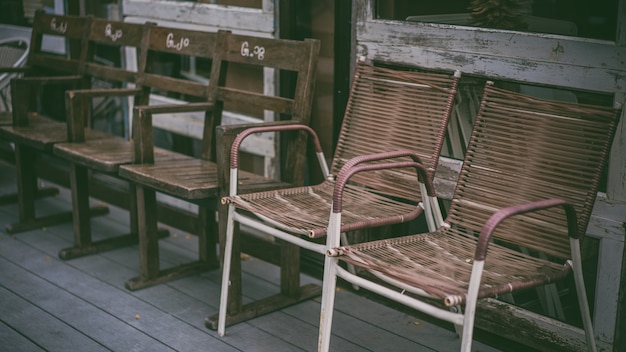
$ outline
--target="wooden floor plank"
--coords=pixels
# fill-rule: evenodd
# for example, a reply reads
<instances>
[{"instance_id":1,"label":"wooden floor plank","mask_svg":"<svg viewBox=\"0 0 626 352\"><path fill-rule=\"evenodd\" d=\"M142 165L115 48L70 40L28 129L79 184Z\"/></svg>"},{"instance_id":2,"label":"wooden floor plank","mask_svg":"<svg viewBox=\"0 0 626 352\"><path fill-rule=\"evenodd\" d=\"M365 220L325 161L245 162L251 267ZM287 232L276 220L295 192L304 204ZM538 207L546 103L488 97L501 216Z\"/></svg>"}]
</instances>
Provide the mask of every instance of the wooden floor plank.
<instances>
[{"instance_id":1,"label":"wooden floor plank","mask_svg":"<svg viewBox=\"0 0 626 352\"><path fill-rule=\"evenodd\" d=\"M196 351L311 351L316 349L320 305L318 298L229 327L226 336L221 338L213 331L204 327L204 319L218 310L221 279L221 270L214 270L134 292L125 289L124 281L139 274L139 258L137 245L66 261L58 260L58 250L73 245L72 225L68 223L8 236L3 230L4 225L14 222L17 217L17 205L0 205L0 340L0 350L7 346L16 351ZM423 322L411 316L348 291L339 290L337 294L336 315L333 327L332 347L334 351L458 351L457 339L451 330ZM248 302L277 293L280 274L278 267L255 258L243 255L244 302ZM197 259L197 238L171 228L170 236L160 241L160 261L163 268ZM128 211L110 206L110 214L92 219L93 239L101 239L127 232L129 228ZM38 200L38 215L71 208L70 191L61 187L59 196ZM0 164L0 193L14 189L14 176L5 176L8 169ZM322 283L318 279L302 274L302 283ZM476 343L473 350L496 351L482 344Z\"/></svg>"},{"instance_id":2,"label":"wooden floor plank","mask_svg":"<svg viewBox=\"0 0 626 352\"><path fill-rule=\"evenodd\" d=\"M32 277L28 277L26 272L18 270L8 262L1 260L0 265L0 282L7 283L16 291L11 291L4 285L0 289L0 314L3 323L9 326L23 336L27 336L30 341L48 351L68 351L75 350L76 346L83 346L85 350L98 351L110 351L98 343L90 336L77 329L62 318L55 316L55 310L46 310L50 307L41 307L34 305L32 300L24 298L24 291L16 286L30 285L26 290L37 291L41 288L33 284ZM49 295L55 295L58 291L52 290ZM58 297L51 296L56 301Z\"/></svg>"},{"instance_id":3,"label":"wooden floor plank","mask_svg":"<svg viewBox=\"0 0 626 352\"><path fill-rule=\"evenodd\" d=\"M23 335L18 332L13 328L1 321L0 318L0 337L1 345L0 349L7 351L34 352L41 352L45 351L45 350ZM4 300L0 299L3 303L4 305Z\"/></svg>"}]
</instances>

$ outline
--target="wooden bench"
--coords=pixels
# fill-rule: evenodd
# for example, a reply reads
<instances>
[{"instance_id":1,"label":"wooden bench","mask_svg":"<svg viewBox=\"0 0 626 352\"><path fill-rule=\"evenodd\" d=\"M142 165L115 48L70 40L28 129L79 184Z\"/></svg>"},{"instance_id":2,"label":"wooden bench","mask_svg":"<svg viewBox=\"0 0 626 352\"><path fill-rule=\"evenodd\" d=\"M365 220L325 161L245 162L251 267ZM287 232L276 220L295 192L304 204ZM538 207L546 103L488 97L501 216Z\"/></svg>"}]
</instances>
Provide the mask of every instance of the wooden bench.
<instances>
[{"instance_id":1,"label":"wooden bench","mask_svg":"<svg viewBox=\"0 0 626 352\"><path fill-rule=\"evenodd\" d=\"M215 162L215 129L221 122L223 110L246 113L261 117L268 112L285 115L292 121L308 123L310 114L320 41L309 39L302 41L262 38L219 31L217 37L217 42L212 62L209 84L205 91L208 104L189 104L187 111L200 108L206 111L200 158L182 155L171 158L161 157L154 146L152 115L180 110L180 106L136 106L133 115L135 142L135 163L120 166L120 176L132 181L137 188L140 238L141 275L126 282L126 287L135 290L217 267L215 211L222 191L219 187L217 166ZM159 266L159 252L156 229L156 192L163 193L198 205L199 260L163 270ZM234 87L228 77L233 66L239 69L261 72L269 68L297 74L294 89L281 96L265 94L252 87ZM247 171L243 177L244 187L272 187L276 182ZM304 160L304 149L300 149L299 160ZM301 174L292 179L303 179ZM152 86L158 82L155 77Z\"/></svg>"},{"instance_id":2,"label":"wooden bench","mask_svg":"<svg viewBox=\"0 0 626 352\"><path fill-rule=\"evenodd\" d=\"M64 89L81 86L84 82L81 77L83 55L72 49L78 46L88 32L91 20L89 17L51 15L38 10L34 18L27 61L23 67L6 68L2 71L23 74L24 78L16 78L11 81L12 118L11 125L0 127L0 138L14 143L16 169L18 182L17 187L18 191L17 196L7 195L5 199L18 201L19 211L19 222L7 226L7 232L14 233L70 220L71 213L67 212L37 218L35 211L35 200L41 196L58 193L57 189L49 188L39 190L37 184L37 174L35 167L39 161L39 153L51 152L51 143L55 134L51 133L53 126L64 126L62 123L41 114L38 104L41 100L44 87L53 85ZM70 48L64 55L44 49L44 36L49 40L57 40ZM104 207L94 208L94 213L103 213L108 210Z\"/></svg>"},{"instance_id":3,"label":"wooden bench","mask_svg":"<svg viewBox=\"0 0 626 352\"><path fill-rule=\"evenodd\" d=\"M76 181L72 183L75 216L74 223L78 234L73 247L61 250L59 254L62 259L69 259L110 249L137 242L137 234L142 228L143 221L138 223L135 187L133 183L128 184L128 193L130 200L131 228L129 234L114 237L98 242L91 242L90 220L83 204L88 203L90 191L86 181L90 171L116 177L120 166L135 161L135 154L133 136L139 133L137 125L139 121L135 113L133 117L133 135L130 139L120 137L103 140L96 140L85 138L84 134L89 107L89 99L98 95L98 91L70 91L67 96L67 104L71 111L67 126L71 134L69 143L57 144L54 149L57 156L72 163L72 173ZM150 26L146 33L145 43L139 61L139 70L135 88L127 91L135 96L134 106L148 106L150 92L154 90L186 98L189 103L172 106L155 106L149 108L181 113L206 109L207 105L208 85L178 77L158 70L157 60L167 55L179 59L193 56L197 59L208 60L212 59L216 33L212 33L155 26ZM185 155L171 151L165 148L156 148L157 158L167 160L184 158ZM108 94L116 94L114 90L108 90ZM126 92L119 90L120 95Z\"/></svg>"},{"instance_id":4,"label":"wooden bench","mask_svg":"<svg viewBox=\"0 0 626 352\"><path fill-rule=\"evenodd\" d=\"M123 50L135 50L139 52L138 58L140 71L145 68L147 57L147 45L152 24L136 24L100 19L93 19L86 43L83 80L96 81L101 85L106 82L107 87L101 88L90 85L83 89L66 91L65 104L67 115L63 129L66 138L55 142L52 149L55 156L69 164L70 184L72 195L72 216L74 236L74 245L59 252L60 259L69 259L136 243L136 227L131 225L130 233L97 241L92 240L92 236L89 205L90 201L90 179L96 175L102 178L102 174L116 176L120 158L124 156L116 153L112 146L128 143L125 137L96 131L90 126L92 118L92 105L95 99L119 97L126 98L133 97L135 104L145 104L149 98L149 89L140 85L138 72L129 70L121 66L110 65L96 59L96 51L118 52L121 56ZM130 197L125 207L130 212L131 224L136 224L134 199ZM90 157L84 155L92 151L98 154ZM98 147L111 148L104 152ZM137 85L133 87L125 86L129 84ZM84 152L81 148L89 149Z\"/></svg>"}]
</instances>

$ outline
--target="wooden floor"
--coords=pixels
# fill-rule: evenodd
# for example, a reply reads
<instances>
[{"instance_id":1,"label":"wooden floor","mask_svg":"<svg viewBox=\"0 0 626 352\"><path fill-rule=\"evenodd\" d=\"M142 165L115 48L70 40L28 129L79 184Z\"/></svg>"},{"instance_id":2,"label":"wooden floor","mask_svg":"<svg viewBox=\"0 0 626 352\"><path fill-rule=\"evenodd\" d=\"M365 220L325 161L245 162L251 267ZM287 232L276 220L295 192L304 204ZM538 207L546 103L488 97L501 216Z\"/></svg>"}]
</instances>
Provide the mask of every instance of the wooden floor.
<instances>
[{"instance_id":1,"label":"wooden floor","mask_svg":"<svg viewBox=\"0 0 626 352\"><path fill-rule=\"evenodd\" d=\"M205 317L216 312L218 307L220 278L219 270L134 292L124 289L124 281L138 274L138 255L136 246L64 262L56 257L59 250L72 244L71 223L13 235L6 234L4 227L17 219L17 205L0 206L0 351L312 351L316 350L319 300L313 300L227 328L227 337L219 338L216 333L204 327ZM416 318L348 291L338 291L331 347L333 351L457 351L460 341L452 331ZM244 263L244 288L247 301L277 292L278 272L276 267L253 258L247 258ZM171 228L171 235L160 242L163 267L196 258L196 238ZM111 212L92 221L95 235L104 237L125 232L128 224L128 213L112 207ZM69 191L61 188L61 195L39 201L39 214L70 208ZM0 161L0 195L15 191L14 168ZM498 350L476 341L472 350L485 352ZM314 278L303 276L303 282L320 282Z\"/></svg>"}]
</instances>

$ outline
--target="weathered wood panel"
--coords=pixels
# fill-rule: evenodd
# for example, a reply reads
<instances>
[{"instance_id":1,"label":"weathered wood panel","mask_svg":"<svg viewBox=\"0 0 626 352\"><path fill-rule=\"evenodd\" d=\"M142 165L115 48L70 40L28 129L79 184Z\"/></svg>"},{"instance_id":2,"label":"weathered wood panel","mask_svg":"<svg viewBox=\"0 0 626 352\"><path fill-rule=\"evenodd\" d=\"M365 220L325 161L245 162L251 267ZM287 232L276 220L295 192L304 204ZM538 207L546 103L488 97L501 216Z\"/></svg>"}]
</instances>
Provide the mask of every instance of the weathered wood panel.
<instances>
[{"instance_id":1,"label":"weathered wood panel","mask_svg":"<svg viewBox=\"0 0 626 352\"><path fill-rule=\"evenodd\" d=\"M189 23L225 29L238 30L248 30L258 32L274 33L274 7L272 1L264 1L264 9L259 9L244 7L228 6L188 1L154 0L123 0L123 7L124 16L134 16L171 21L179 23Z\"/></svg>"}]
</instances>

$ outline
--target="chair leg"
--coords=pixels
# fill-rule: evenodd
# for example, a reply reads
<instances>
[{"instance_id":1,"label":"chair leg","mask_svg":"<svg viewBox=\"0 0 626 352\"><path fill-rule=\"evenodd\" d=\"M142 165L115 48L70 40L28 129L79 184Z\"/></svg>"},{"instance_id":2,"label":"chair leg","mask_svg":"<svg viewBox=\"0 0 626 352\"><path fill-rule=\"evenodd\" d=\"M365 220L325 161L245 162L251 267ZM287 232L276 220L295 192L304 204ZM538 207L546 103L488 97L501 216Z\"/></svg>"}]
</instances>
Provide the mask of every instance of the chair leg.
<instances>
[{"instance_id":1,"label":"chair leg","mask_svg":"<svg viewBox=\"0 0 626 352\"><path fill-rule=\"evenodd\" d=\"M70 168L70 182L72 197L72 217L74 237L74 246L60 250L59 255L59 259L68 260L111 250L137 243L136 233L118 236L98 241L93 241L92 236L91 221L92 211L90 207L89 174L89 169L82 165L72 164ZM130 210L132 213L132 204Z\"/></svg>"},{"instance_id":2,"label":"chair leg","mask_svg":"<svg viewBox=\"0 0 626 352\"><path fill-rule=\"evenodd\" d=\"M318 342L318 352L327 352L330 348L330 342L332 331L332 324L336 291L336 281L337 283L336 267L338 263L337 259L329 256L325 256L323 283L321 303L320 324Z\"/></svg>"},{"instance_id":3,"label":"chair leg","mask_svg":"<svg viewBox=\"0 0 626 352\"><path fill-rule=\"evenodd\" d=\"M484 266L484 260L474 260L472 271L470 278L467 296L466 298L465 311L463 317L461 352L470 352L472 343L476 309L477 307L477 299Z\"/></svg>"},{"instance_id":4,"label":"chair leg","mask_svg":"<svg viewBox=\"0 0 626 352\"><path fill-rule=\"evenodd\" d=\"M593 330L592 321L584 282L582 266L582 261L580 253L580 244L579 240L570 238L570 244L572 255L573 274L577 293L579 306L589 351L596 352L597 350L594 331Z\"/></svg>"},{"instance_id":5,"label":"chair leg","mask_svg":"<svg viewBox=\"0 0 626 352\"><path fill-rule=\"evenodd\" d=\"M234 211L234 205L228 205L228 218L226 226L226 234L225 243L221 244L224 246L223 267L220 302L218 317L218 324L217 331L219 336L224 336L225 332L228 301L228 297L230 282L230 271L231 267L233 243L234 225L233 215ZM235 259L239 261L239 258Z\"/></svg>"},{"instance_id":6,"label":"chair leg","mask_svg":"<svg viewBox=\"0 0 626 352\"><path fill-rule=\"evenodd\" d=\"M219 263L216 251L217 245L218 226L215 217L215 210L201 204L199 207L198 221L199 219L198 237L199 257L199 261L205 263L210 267L215 268L219 267Z\"/></svg>"},{"instance_id":7,"label":"chair leg","mask_svg":"<svg viewBox=\"0 0 626 352\"><path fill-rule=\"evenodd\" d=\"M7 232L13 234L72 221L72 212L68 211L41 217L37 217L35 211L35 200L39 198L39 190L37 182L37 174L35 170L35 166L38 152L28 147L16 143L15 148L17 188L17 198L19 213L19 218L18 222L11 224L6 227ZM94 216L103 215L108 213L108 207L102 206L97 206L89 209L89 215Z\"/></svg>"}]
</instances>

